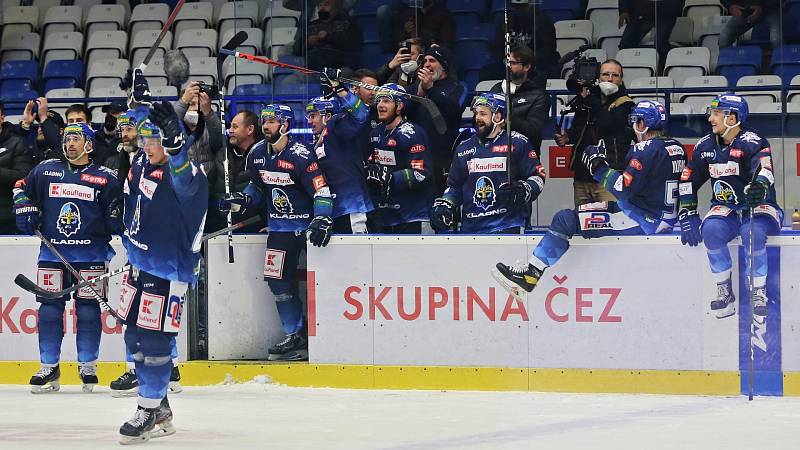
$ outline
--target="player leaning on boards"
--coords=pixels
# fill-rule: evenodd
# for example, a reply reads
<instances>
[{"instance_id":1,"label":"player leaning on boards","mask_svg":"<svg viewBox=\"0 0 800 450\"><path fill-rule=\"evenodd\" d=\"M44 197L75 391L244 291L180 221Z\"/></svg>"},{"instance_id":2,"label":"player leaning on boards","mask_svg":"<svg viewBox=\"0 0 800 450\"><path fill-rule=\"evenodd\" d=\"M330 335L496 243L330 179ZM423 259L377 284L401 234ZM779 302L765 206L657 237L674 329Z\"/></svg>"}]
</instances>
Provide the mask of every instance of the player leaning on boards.
<instances>
[{"instance_id":1,"label":"player leaning on boards","mask_svg":"<svg viewBox=\"0 0 800 450\"><path fill-rule=\"evenodd\" d=\"M508 136L505 125L506 101L504 94L486 93L475 97L472 104L476 134L458 145L455 150L447 181L448 186L442 197L435 200L430 213L432 227L439 232L453 228L456 211L461 207L462 215L460 232L482 234L520 234L529 215L528 210L542 191L545 183L545 172L534 149L530 145L526 137L516 131L511 134L512 154L508 159ZM512 183L508 182L508 167L509 159L512 166Z\"/></svg>"},{"instance_id":2,"label":"player leaning on boards","mask_svg":"<svg viewBox=\"0 0 800 450\"><path fill-rule=\"evenodd\" d=\"M97 164L90 157L94 144L94 133L85 122L66 126L63 135L63 159L51 159L41 162L23 179L18 181L14 189L14 208L17 226L23 233L33 235L38 229L74 267L85 278L104 274L107 264L115 254L109 243L113 234L120 234L122 226L120 197L122 188L113 171ZM30 380L32 393L59 391L61 345L64 335L64 310L70 295L65 296L52 300L36 297L40 304L38 313L39 349L42 367ZM106 297L106 283L92 287L80 289L74 295L77 324L76 340L79 372L85 392L90 392L97 382L96 367L102 330L100 305L94 294ZM69 272L63 262L42 243L38 259L37 280L39 286L49 290L58 291L77 283L78 279Z\"/></svg>"},{"instance_id":3,"label":"player leaning on boards","mask_svg":"<svg viewBox=\"0 0 800 450\"><path fill-rule=\"evenodd\" d=\"M300 253L306 249L306 237L313 246L323 247L328 244L332 231L333 196L325 178L321 171L315 153L290 136L292 109L286 105L274 104L265 106L261 113L262 127L265 138L255 146L248 156L250 182L242 192L233 192L220 199L219 208L223 211L240 207L266 207L269 230L264 271L264 276L272 293L275 297L276 305L286 336L282 341L268 349L268 360L295 361L308 359L308 341L304 324L303 306L294 279L298 265Z\"/></svg>"},{"instance_id":4,"label":"player leaning on boards","mask_svg":"<svg viewBox=\"0 0 800 450\"><path fill-rule=\"evenodd\" d=\"M632 146L628 153L625 170L621 172L611 169L606 163L604 145L588 146L584 151L583 162L595 180L616 198L617 202L600 202L583 205L575 209L561 210L554 216L550 228L536 247L529 261L518 267L498 263L492 273L495 279L519 299L524 295L521 291L531 292L541 277L546 268L556 263L568 251L570 238L578 233L587 238L614 235L634 235L670 232L677 219L677 197L678 181L686 163L685 150L679 142L667 136L668 113L660 103L651 101L640 101L632 110L629 120L636 134L638 142Z\"/></svg>"},{"instance_id":5,"label":"player leaning on boards","mask_svg":"<svg viewBox=\"0 0 800 450\"><path fill-rule=\"evenodd\" d=\"M735 314L735 300L731 281L732 262L727 243L740 235L749 257L749 238L753 237L751 258L745 258L746 262L754 258L753 309L754 318L762 322L766 319L768 299L766 293L767 261L766 246L767 236L779 233L784 215L776 200L771 150L768 141L753 130L743 126L748 116L748 105L744 98L730 94L723 94L713 99L707 113L713 131L699 140L681 178L680 189L680 219L682 243L696 247L702 240L706 247L711 270L717 285L717 298L711 302L711 309L718 319ZM711 208L701 223L697 210L697 191L709 179L712 184ZM749 263L745 262L745 268L749 274Z\"/></svg>"}]
</instances>

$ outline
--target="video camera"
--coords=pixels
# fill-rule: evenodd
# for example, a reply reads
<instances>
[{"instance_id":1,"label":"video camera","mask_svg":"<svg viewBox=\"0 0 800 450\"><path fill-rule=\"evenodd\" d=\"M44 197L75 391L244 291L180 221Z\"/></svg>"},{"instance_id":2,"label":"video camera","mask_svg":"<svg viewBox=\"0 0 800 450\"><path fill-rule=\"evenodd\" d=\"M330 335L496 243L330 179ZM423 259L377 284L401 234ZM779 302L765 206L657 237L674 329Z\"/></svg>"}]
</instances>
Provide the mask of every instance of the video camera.
<instances>
[{"instance_id":1,"label":"video camera","mask_svg":"<svg viewBox=\"0 0 800 450\"><path fill-rule=\"evenodd\" d=\"M575 92L579 92L586 87L590 88L590 94L594 93L596 81L599 76L600 63L593 57L584 56L583 52L590 48L590 44L586 44L573 51L568 53L560 59L560 64L562 65L570 61L574 61L573 71L566 83L568 90Z\"/></svg>"}]
</instances>

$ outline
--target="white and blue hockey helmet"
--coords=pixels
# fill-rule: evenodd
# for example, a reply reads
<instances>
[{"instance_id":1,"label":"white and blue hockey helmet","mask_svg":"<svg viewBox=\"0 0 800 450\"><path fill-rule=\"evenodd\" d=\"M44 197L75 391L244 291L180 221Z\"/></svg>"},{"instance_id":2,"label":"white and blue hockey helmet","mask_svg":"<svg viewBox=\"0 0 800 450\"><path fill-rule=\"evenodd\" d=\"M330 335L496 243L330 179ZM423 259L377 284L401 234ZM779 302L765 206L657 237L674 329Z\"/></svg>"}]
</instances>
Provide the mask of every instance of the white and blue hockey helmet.
<instances>
[{"instance_id":1,"label":"white and blue hockey helmet","mask_svg":"<svg viewBox=\"0 0 800 450\"><path fill-rule=\"evenodd\" d=\"M335 114L341 110L337 101L320 96L312 99L310 103L307 105L305 110L306 116L313 112L317 112L323 115L328 113Z\"/></svg>"},{"instance_id":2,"label":"white and blue hockey helmet","mask_svg":"<svg viewBox=\"0 0 800 450\"><path fill-rule=\"evenodd\" d=\"M632 109L629 118L629 122L632 126L636 126L641 120L646 130L653 130L657 129L662 130L667 128L668 122L668 114L664 105L658 102L649 100L638 101Z\"/></svg>"},{"instance_id":3,"label":"white and blue hockey helmet","mask_svg":"<svg viewBox=\"0 0 800 450\"><path fill-rule=\"evenodd\" d=\"M505 95L498 93L483 93L475 96L472 101L471 108L474 114L477 107L487 107L494 113L500 112L502 117L506 118L506 99Z\"/></svg>"},{"instance_id":4,"label":"white and blue hockey helmet","mask_svg":"<svg viewBox=\"0 0 800 450\"><path fill-rule=\"evenodd\" d=\"M738 123L745 123L749 114L749 108L746 100L741 96L728 93L725 94L722 94L713 99L707 109L707 114L711 114L712 111L717 110L723 111L725 116L730 115L731 112L735 112Z\"/></svg>"},{"instance_id":5,"label":"white and blue hockey helmet","mask_svg":"<svg viewBox=\"0 0 800 450\"><path fill-rule=\"evenodd\" d=\"M406 93L406 89L402 86L398 84L394 83L388 83L379 87L375 92L373 101L376 103L378 102L380 98L388 98L397 103L401 103L405 105L405 99L402 94Z\"/></svg>"},{"instance_id":6,"label":"white and blue hockey helmet","mask_svg":"<svg viewBox=\"0 0 800 450\"><path fill-rule=\"evenodd\" d=\"M269 104L262 108L260 115L261 124L269 120L276 120L282 124L280 125L286 124L287 128L291 128L294 118L294 114L292 110L289 106L281 104Z\"/></svg>"}]
</instances>

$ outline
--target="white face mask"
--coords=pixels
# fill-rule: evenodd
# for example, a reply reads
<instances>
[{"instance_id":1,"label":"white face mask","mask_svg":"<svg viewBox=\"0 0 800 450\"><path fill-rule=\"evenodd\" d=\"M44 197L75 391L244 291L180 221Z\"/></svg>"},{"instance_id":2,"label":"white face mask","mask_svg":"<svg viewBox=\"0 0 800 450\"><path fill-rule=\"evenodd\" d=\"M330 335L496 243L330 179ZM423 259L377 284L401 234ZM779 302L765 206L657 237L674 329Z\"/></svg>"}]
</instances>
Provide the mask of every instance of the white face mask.
<instances>
[{"instance_id":1,"label":"white face mask","mask_svg":"<svg viewBox=\"0 0 800 450\"><path fill-rule=\"evenodd\" d=\"M603 95L608 96L615 94L619 90L619 86L614 83L605 81L597 83Z\"/></svg>"},{"instance_id":2,"label":"white face mask","mask_svg":"<svg viewBox=\"0 0 800 450\"><path fill-rule=\"evenodd\" d=\"M184 117L184 120L188 126L197 126L199 119L199 115L198 111L187 111Z\"/></svg>"}]
</instances>

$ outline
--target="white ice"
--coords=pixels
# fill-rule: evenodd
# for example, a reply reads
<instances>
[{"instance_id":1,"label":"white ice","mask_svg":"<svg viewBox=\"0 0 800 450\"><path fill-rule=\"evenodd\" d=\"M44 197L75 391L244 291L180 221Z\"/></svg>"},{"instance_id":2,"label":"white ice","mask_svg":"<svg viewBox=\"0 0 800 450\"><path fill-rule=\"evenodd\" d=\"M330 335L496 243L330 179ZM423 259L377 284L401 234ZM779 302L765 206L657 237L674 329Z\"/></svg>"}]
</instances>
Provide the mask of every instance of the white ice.
<instances>
[{"instance_id":1,"label":"white ice","mask_svg":"<svg viewBox=\"0 0 800 450\"><path fill-rule=\"evenodd\" d=\"M745 397L658 396L654 395L605 395L499 392L382 391L294 388L253 382L244 384L185 388L183 392L170 397L178 433L133 448L172 449L370 449L611 449L728 450L761 448L796 449L800 428L800 398L757 398L749 403ZM26 386L0 386L0 449L119 449L117 429L135 410L135 398L111 398L107 388L91 394L82 394L79 386L63 386L59 393L33 396Z\"/></svg>"}]
</instances>

